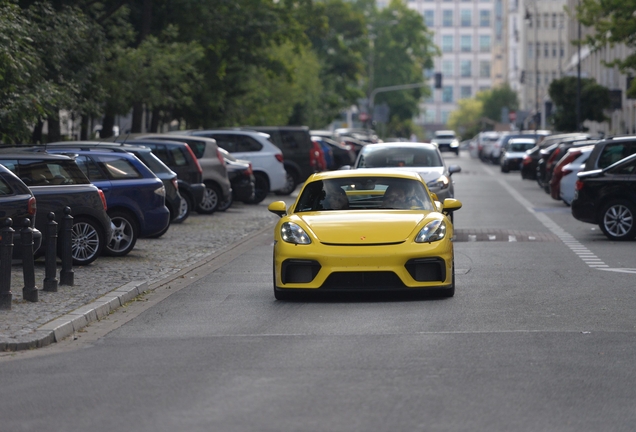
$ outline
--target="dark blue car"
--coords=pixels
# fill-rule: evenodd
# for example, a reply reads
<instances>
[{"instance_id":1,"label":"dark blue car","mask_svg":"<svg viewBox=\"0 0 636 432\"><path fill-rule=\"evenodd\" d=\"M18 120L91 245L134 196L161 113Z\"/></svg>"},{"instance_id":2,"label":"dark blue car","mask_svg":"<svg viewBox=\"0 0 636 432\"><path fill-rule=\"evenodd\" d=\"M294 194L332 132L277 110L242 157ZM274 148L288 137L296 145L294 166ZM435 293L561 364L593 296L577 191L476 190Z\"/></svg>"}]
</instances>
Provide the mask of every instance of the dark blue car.
<instances>
[{"instance_id":1,"label":"dark blue car","mask_svg":"<svg viewBox=\"0 0 636 432\"><path fill-rule=\"evenodd\" d=\"M165 204L165 187L160 179L135 156L128 153L94 149L86 150L69 150L49 148L48 153L62 153L73 156L79 167L93 184L103 191L106 199L109 215L114 225L113 234L103 253L112 256L124 256L132 250L138 238L152 237L165 231L170 222L170 213Z\"/></svg>"}]
</instances>

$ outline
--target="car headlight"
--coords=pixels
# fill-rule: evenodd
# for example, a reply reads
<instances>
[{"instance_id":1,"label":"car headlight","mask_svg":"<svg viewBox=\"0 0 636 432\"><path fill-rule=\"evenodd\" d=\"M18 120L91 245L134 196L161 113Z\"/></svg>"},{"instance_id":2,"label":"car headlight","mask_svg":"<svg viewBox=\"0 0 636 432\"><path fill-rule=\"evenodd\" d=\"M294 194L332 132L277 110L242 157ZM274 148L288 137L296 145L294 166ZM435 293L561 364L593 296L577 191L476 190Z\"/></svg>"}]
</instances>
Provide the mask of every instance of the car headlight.
<instances>
[{"instance_id":1,"label":"car headlight","mask_svg":"<svg viewBox=\"0 0 636 432\"><path fill-rule=\"evenodd\" d=\"M453 140L450 144L451 147L459 147L459 141L457 140Z\"/></svg>"},{"instance_id":2,"label":"car headlight","mask_svg":"<svg viewBox=\"0 0 636 432\"><path fill-rule=\"evenodd\" d=\"M446 235L446 225L444 221L440 220L433 220L425 225L420 231L416 237L415 240L416 243L423 243L437 241L442 240Z\"/></svg>"},{"instance_id":3,"label":"car headlight","mask_svg":"<svg viewBox=\"0 0 636 432\"><path fill-rule=\"evenodd\" d=\"M294 244L310 244L311 240L305 232L298 224L291 222L284 222L281 227L281 236L283 241Z\"/></svg>"},{"instance_id":4,"label":"car headlight","mask_svg":"<svg viewBox=\"0 0 636 432\"><path fill-rule=\"evenodd\" d=\"M445 189L449 187L450 183L450 181L448 177L444 175L433 181L428 182L427 185L430 189Z\"/></svg>"}]
</instances>

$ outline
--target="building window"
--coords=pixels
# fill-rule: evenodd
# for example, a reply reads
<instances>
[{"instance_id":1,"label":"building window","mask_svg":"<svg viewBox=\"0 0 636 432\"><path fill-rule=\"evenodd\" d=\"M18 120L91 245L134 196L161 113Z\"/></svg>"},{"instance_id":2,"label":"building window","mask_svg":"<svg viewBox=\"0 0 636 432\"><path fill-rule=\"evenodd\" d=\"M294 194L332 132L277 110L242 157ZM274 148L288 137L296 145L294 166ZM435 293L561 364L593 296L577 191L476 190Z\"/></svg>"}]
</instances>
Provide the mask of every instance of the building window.
<instances>
[{"instance_id":1,"label":"building window","mask_svg":"<svg viewBox=\"0 0 636 432\"><path fill-rule=\"evenodd\" d=\"M441 121L443 124L447 124L451 112L446 110L442 110L441 113Z\"/></svg>"},{"instance_id":2,"label":"building window","mask_svg":"<svg viewBox=\"0 0 636 432\"><path fill-rule=\"evenodd\" d=\"M491 89L491 87L489 86L480 86L479 88L479 92L487 91Z\"/></svg>"},{"instance_id":3,"label":"building window","mask_svg":"<svg viewBox=\"0 0 636 432\"><path fill-rule=\"evenodd\" d=\"M472 25L472 10L470 9L462 9L460 12L460 23L461 27L471 27Z\"/></svg>"},{"instance_id":4,"label":"building window","mask_svg":"<svg viewBox=\"0 0 636 432\"><path fill-rule=\"evenodd\" d=\"M480 27L490 27L491 25L491 12L488 10L480 10L479 13L479 23Z\"/></svg>"},{"instance_id":5,"label":"building window","mask_svg":"<svg viewBox=\"0 0 636 432\"><path fill-rule=\"evenodd\" d=\"M533 58L533 44L532 42L528 42L527 55L528 58Z\"/></svg>"},{"instance_id":6,"label":"building window","mask_svg":"<svg viewBox=\"0 0 636 432\"><path fill-rule=\"evenodd\" d=\"M468 35L461 35L460 38L460 46L461 52L471 52L472 50L472 36Z\"/></svg>"},{"instance_id":7,"label":"building window","mask_svg":"<svg viewBox=\"0 0 636 432\"><path fill-rule=\"evenodd\" d=\"M442 22L442 26L445 27L453 27L453 11L451 10L445 10L443 11Z\"/></svg>"},{"instance_id":8,"label":"building window","mask_svg":"<svg viewBox=\"0 0 636 432\"><path fill-rule=\"evenodd\" d=\"M472 75L472 62L469 60L461 60L460 63L460 76L463 77L471 77Z\"/></svg>"},{"instance_id":9,"label":"building window","mask_svg":"<svg viewBox=\"0 0 636 432\"><path fill-rule=\"evenodd\" d=\"M434 90L435 90L433 86L429 86L429 94L425 99L425 103L430 103L430 104L434 103L434 94L435 94Z\"/></svg>"},{"instance_id":10,"label":"building window","mask_svg":"<svg viewBox=\"0 0 636 432\"><path fill-rule=\"evenodd\" d=\"M425 11L424 12L424 17L425 25L429 28L435 27L434 26L434 11L432 10L427 10Z\"/></svg>"},{"instance_id":11,"label":"building window","mask_svg":"<svg viewBox=\"0 0 636 432\"><path fill-rule=\"evenodd\" d=\"M487 60L481 60L479 66L480 66L480 70L479 75L481 78L490 78L491 74L491 62Z\"/></svg>"},{"instance_id":12,"label":"building window","mask_svg":"<svg viewBox=\"0 0 636 432\"><path fill-rule=\"evenodd\" d=\"M556 43L552 43L552 57L557 57L557 43L555 42Z\"/></svg>"},{"instance_id":13,"label":"building window","mask_svg":"<svg viewBox=\"0 0 636 432\"><path fill-rule=\"evenodd\" d=\"M550 15L549 13L545 13L544 16L544 28L548 29L550 24Z\"/></svg>"},{"instance_id":14,"label":"building window","mask_svg":"<svg viewBox=\"0 0 636 432\"><path fill-rule=\"evenodd\" d=\"M540 58L541 50L541 44L540 42L536 42L535 45L535 49L536 47L535 53L537 58Z\"/></svg>"},{"instance_id":15,"label":"building window","mask_svg":"<svg viewBox=\"0 0 636 432\"><path fill-rule=\"evenodd\" d=\"M559 56L562 57L564 56L564 44L562 43L560 43L559 48Z\"/></svg>"},{"instance_id":16,"label":"building window","mask_svg":"<svg viewBox=\"0 0 636 432\"><path fill-rule=\"evenodd\" d=\"M442 93L442 102L447 103L452 103L453 101L453 87L451 86L443 86Z\"/></svg>"},{"instance_id":17,"label":"building window","mask_svg":"<svg viewBox=\"0 0 636 432\"><path fill-rule=\"evenodd\" d=\"M558 14L554 13L552 15L552 28L557 28L557 15Z\"/></svg>"},{"instance_id":18,"label":"building window","mask_svg":"<svg viewBox=\"0 0 636 432\"><path fill-rule=\"evenodd\" d=\"M536 84L541 84L541 72L536 72Z\"/></svg>"},{"instance_id":19,"label":"building window","mask_svg":"<svg viewBox=\"0 0 636 432\"><path fill-rule=\"evenodd\" d=\"M461 86L460 89L460 98L463 99L471 98L472 96L472 87L470 86Z\"/></svg>"},{"instance_id":20,"label":"building window","mask_svg":"<svg viewBox=\"0 0 636 432\"><path fill-rule=\"evenodd\" d=\"M453 35L442 35L442 52L453 52Z\"/></svg>"},{"instance_id":21,"label":"building window","mask_svg":"<svg viewBox=\"0 0 636 432\"><path fill-rule=\"evenodd\" d=\"M490 52L491 50L491 36L489 35L480 35L479 38L479 51L482 52Z\"/></svg>"},{"instance_id":22,"label":"building window","mask_svg":"<svg viewBox=\"0 0 636 432\"><path fill-rule=\"evenodd\" d=\"M436 119L436 113L434 109L429 109L427 108L425 112L425 122L428 123L434 123Z\"/></svg>"},{"instance_id":23,"label":"building window","mask_svg":"<svg viewBox=\"0 0 636 432\"><path fill-rule=\"evenodd\" d=\"M549 57L549 43L544 43L544 57L547 58Z\"/></svg>"},{"instance_id":24,"label":"building window","mask_svg":"<svg viewBox=\"0 0 636 432\"><path fill-rule=\"evenodd\" d=\"M442 75L445 77L452 77L454 74L454 61L452 60L443 60L442 63Z\"/></svg>"}]
</instances>

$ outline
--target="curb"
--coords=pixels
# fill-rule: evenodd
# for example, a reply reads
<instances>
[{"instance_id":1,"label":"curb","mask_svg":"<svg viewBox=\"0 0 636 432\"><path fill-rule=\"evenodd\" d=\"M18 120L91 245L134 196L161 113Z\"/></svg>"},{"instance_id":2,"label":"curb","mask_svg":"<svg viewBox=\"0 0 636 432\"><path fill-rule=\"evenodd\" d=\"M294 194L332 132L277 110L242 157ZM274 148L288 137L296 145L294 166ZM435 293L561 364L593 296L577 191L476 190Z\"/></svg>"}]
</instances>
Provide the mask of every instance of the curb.
<instances>
[{"instance_id":1,"label":"curb","mask_svg":"<svg viewBox=\"0 0 636 432\"><path fill-rule=\"evenodd\" d=\"M35 337L28 341L0 343L0 351L20 351L44 347L60 341L76 332L90 323L101 319L125 304L148 290L148 282L132 281L95 300L88 304L43 325L34 332Z\"/></svg>"}]
</instances>

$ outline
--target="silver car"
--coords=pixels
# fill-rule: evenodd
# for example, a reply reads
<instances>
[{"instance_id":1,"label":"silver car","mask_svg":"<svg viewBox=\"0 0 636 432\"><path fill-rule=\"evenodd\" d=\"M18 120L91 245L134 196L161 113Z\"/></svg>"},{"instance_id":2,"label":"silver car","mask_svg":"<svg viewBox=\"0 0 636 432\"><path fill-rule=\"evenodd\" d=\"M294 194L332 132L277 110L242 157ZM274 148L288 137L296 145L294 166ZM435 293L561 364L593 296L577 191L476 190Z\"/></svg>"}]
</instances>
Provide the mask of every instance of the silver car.
<instances>
[{"instance_id":1,"label":"silver car","mask_svg":"<svg viewBox=\"0 0 636 432\"><path fill-rule=\"evenodd\" d=\"M406 142L388 143L368 144L362 148L353 167L354 169L373 168L387 168L412 171L419 173L426 182L429 189L438 196L441 202L446 198L454 198L454 188L451 174L462 171L459 165L451 165L447 167L438 147L434 144Z\"/></svg>"}]
</instances>

